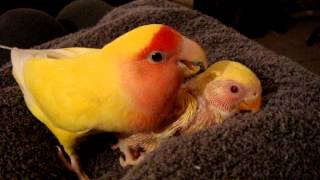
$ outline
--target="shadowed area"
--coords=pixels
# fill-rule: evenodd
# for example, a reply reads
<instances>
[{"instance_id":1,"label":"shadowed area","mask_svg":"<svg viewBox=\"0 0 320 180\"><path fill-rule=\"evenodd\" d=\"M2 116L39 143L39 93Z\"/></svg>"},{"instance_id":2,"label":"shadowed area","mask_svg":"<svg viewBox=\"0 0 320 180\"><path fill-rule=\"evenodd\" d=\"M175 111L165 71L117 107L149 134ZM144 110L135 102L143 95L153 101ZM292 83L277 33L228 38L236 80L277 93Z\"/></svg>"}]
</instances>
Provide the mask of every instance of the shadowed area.
<instances>
[{"instance_id":1,"label":"shadowed area","mask_svg":"<svg viewBox=\"0 0 320 180\"><path fill-rule=\"evenodd\" d=\"M198 42L204 47L211 62L215 62L221 59L231 59L236 60L250 67L262 81L263 91L263 106L261 111L255 114L245 113L236 116L215 127L190 135L171 139L156 151L147 156L146 161L128 171L121 168L118 161L119 155L118 151L113 152L108 145L113 141L109 135L98 135L93 137L95 142L85 141L78 147L84 169L90 177L102 179L164 179L231 179L235 178L244 179L294 179L298 177L305 179L318 179L320 175L320 130L320 77L286 57L279 55L244 37L232 29L225 26L213 18L162 0L139 0L115 9L107 15L95 26L38 46L40 48L51 48L76 46L91 47L101 47L120 35L140 25L152 23L164 23L169 25ZM11 75L10 64L0 68L0 147L0 179L76 179L73 175L67 171L57 157L56 140L50 132L38 121L29 112L24 104L22 95Z\"/></svg>"}]
</instances>

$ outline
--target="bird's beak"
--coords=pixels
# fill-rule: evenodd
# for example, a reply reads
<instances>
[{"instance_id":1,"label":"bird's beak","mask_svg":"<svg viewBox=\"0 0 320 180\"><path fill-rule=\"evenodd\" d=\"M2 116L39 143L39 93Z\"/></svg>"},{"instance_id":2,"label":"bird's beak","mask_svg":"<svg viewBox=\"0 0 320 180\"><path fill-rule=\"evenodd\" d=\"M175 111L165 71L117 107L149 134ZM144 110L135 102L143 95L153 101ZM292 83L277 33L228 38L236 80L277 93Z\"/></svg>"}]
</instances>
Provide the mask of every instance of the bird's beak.
<instances>
[{"instance_id":1,"label":"bird's beak","mask_svg":"<svg viewBox=\"0 0 320 180\"><path fill-rule=\"evenodd\" d=\"M179 58L179 65L182 69L185 77L187 77L203 72L208 67L208 63L207 58L204 51L199 44L185 37L183 37L183 43L181 52Z\"/></svg>"},{"instance_id":2,"label":"bird's beak","mask_svg":"<svg viewBox=\"0 0 320 180\"><path fill-rule=\"evenodd\" d=\"M257 98L246 100L242 100L244 101L240 102L239 106L239 110L242 111L250 111L255 113L256 112L260 110L261 104L261 96L258 96Z\"/></svg>"}]
</instances>

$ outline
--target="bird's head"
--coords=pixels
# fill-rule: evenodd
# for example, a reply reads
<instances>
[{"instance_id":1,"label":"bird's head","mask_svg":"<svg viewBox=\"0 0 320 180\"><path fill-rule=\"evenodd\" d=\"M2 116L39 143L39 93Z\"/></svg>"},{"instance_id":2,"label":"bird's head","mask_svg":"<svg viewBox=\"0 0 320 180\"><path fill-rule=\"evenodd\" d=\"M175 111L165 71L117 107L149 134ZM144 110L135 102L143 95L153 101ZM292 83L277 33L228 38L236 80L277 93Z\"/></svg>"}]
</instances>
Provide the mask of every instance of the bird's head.
<instances>
[{"instance_id":1,"label":"bird's head","mask_svg":"<svg viewBox=\"0 0 320 180\"><path fill-rule=\"evenodd\" d=\"M195 42L187 38L169 26L158 24L151 24L142 26L132 30L116 39L107 45L102 50L108 55L109 59L113 59L117 60L117 64L121 72L121 82L126 89L125 91L133 105L148 117L154 116L160 119L168 112L176 97L181 84L185 78L199 72L199 70L207 67L207 59L203 49ZM151 126L157 126L158 122L154 122L157 120L145 120L142 129L150 129Z\"/></svg>"},{"instance_id":2,"label":"bird's head","mask_svg":"<svg viewBox=\"0 0 320 180\"><path fill-rule=\"evenodd\" d=\"M124 34L116 39L111 43L107 44L104 48L105 52L112 56L116 60L124 65L132 66L136 69L138 67L143 74L152 73L152 74L161 73L165 70L170 70L172 74L176 74L176 71L172 71L173 69L181 71L184 77L197 73L205 68L207 68L208 64L204 50L194 41L184 36L169 26L161 24L149 24L134 29Z\"/></svg>"},{"instance_id":3,"label":"bird's head","mask_svg":"<svg viewBox=\"0 0 320 180\"><path fill-rule=\"evenodd\" d=\"M198 88L202 92L205 99L222 113L226 113L238 111L247 111L256 112L260 109L261 105L261 97L262 89L260 81L255 74L248 68L242 64L233 61L223 60L225 61L220 61L212 65L203 73L198 76L195 83L191 83L194 87Z\"/></svg>"}]
</instances>

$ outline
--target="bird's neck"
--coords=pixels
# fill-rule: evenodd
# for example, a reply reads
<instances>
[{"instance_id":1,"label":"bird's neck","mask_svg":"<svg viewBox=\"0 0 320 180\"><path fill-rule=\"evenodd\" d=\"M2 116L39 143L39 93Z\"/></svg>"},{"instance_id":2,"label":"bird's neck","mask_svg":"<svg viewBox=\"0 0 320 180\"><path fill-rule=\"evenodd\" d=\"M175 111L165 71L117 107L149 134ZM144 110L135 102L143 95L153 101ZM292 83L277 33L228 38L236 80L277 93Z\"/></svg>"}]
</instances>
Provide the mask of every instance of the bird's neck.
<instances>
[{"instance_id":1,"label":"bird's neck","mask_svg":"<svg viewBox=\"0 0 320 180\"><path fill-rule=\"evenodd\" d=\"M203 95L203 93L195 92L190 92L195 99L196 99L197 105L196 112L193 117L189 119L189 123L187 127L184 131L187 133L190 133L198 130L210 128L218 123L222 123L224 120L228 118L234 114L234 112L225 112L220 109L216 106L208 102L208 101Z\"/></svg>"}]
</instances>

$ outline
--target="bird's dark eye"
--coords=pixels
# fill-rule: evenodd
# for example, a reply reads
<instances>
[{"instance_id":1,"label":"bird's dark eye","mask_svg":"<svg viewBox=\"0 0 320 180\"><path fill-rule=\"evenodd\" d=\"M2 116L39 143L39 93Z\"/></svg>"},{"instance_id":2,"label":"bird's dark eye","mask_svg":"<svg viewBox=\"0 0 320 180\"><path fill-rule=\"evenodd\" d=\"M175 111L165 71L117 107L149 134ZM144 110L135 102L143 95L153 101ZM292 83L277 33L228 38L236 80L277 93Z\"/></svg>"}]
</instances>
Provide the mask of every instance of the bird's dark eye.
<instances>
[{"instance_id":1,"label":"bird's dark eye","mask_svg":"<svg viewBox=\"0 0 320 180\"><path fill-rule=\"evenodd\" d=\"M237 86L233 85L230 87L230 91L233 93L237 93L239 90L239 88Z\"/></svg>"},{"instance_id":2,"label":"bird's dark eye","mask_svg":"<svg viewBox=\"0 0 320 180\"><path fill-rule=\"evenodd\" d=\"M150 55L150 57L149 58L152 63L161 63L166 57L165 53L158 51L153 51Z\"/></svg>"}]
</instances>

